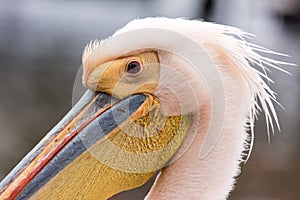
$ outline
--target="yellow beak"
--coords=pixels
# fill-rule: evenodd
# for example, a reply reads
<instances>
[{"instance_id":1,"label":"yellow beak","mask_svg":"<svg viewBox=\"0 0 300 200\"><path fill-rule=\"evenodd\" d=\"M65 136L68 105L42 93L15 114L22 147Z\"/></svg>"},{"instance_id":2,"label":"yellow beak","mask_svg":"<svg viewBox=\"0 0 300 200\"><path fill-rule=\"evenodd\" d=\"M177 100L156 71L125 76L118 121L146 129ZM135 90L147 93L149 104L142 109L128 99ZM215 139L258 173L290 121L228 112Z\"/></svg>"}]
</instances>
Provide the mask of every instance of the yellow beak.
<instances>
[{"instance_id":1,"label":"yellow beak","mask_svg":"<svg viewBox=\"0 0 300 200\"><path fill-rule=\"evenodd\" d=\"M148 94L135 94L121 100L117 100L104 93L88 91L76 105L15 168L0 184L0 199L102 199L106 199L119 192L137 187L143 184L175 154L190 126L191 116L164 117L160 110L156 99Z\"/></svg>"}]
</instances>

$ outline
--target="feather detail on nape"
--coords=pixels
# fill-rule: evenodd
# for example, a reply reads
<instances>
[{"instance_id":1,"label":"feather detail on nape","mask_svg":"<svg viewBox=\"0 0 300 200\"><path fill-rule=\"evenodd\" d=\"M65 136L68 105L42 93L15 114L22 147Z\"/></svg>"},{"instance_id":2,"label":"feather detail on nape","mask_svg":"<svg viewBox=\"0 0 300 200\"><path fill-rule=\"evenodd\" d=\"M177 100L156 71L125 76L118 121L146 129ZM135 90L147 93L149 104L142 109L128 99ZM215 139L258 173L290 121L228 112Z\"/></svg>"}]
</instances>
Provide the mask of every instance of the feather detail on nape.
<instances>
[{"instance_id":1,"label":"feather detail on nape","mask_svg":"<svg viewBox=\"0 0 300 200\"><path fill-rule=\"evenodd\" d=\"M274 134L274 123L280 131L280 127L276 111L274 107L274 102L280 106L280 103L276 99L276 93L270 88L269 83L274 83L268 76L267 71L270 71L270 67L288 74L291 74L280 66L289 65L295 65L290 63L284 62L266 57L259 54L259 53L272 54L283 56L287 56L287 55L275 52L246 41L246 39L253 36L253 35L246 32L238 28L214 24L213 26L219 26L222 30L223 37L219 37L219 44L225 49L232 60L240 70L248 84L251 94L251 105L248 110L249 122L246 126L250 129L251 137L247 156L245 162L249 159L253 146L254 138L254 123L259 113L264 111L267 128L268 139L270 142L270 129ZM256 70L255 66L259 67Z\"/></svg>"}]
</instances>

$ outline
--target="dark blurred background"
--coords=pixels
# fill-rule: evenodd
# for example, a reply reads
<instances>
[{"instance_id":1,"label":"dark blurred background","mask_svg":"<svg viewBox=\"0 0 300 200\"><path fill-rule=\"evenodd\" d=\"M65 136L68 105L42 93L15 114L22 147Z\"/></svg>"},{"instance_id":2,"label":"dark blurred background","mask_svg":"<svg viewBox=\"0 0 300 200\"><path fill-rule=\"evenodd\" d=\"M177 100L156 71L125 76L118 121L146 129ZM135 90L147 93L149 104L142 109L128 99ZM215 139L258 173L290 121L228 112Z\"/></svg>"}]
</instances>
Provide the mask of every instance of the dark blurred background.
<instances>
[{"instance_id":1,"label":"dark blurred background","mask_svg":"<svg viewBox=\"0 0 300 200\"><path fill-rule=\"evenodd\" d=\"M65 114L72 107L72 90L76 74L81 64L81 56L84 46L91 40L97 38L105 38L132 19L137 17L156 16L200 18L215 22L239 27L257 35L252 41L273 50L288 54L292 58L272 57L300 65L300 0L201 0L104 0L98 1L87 0L83 1L75 0L32 1L0 0L0 140L0 181L20 160ZM300 72L298 67L284 67L291 72L292 76L273 70L270 75L275 81L275 85L270 86L278 93L279 102L284 106L285 110L277 106L282 132L276 131L268 144L265 123L262 116L256 124L256 136L253 152L247 164L243 165L242 172L236 188L232 194L230 199L266 199L270 200L287 199L299 199L300 191L300 93ZM134 191L119 195L113 199L142 199L149 188L150 184Z\"/></svg>"}]
</instances>

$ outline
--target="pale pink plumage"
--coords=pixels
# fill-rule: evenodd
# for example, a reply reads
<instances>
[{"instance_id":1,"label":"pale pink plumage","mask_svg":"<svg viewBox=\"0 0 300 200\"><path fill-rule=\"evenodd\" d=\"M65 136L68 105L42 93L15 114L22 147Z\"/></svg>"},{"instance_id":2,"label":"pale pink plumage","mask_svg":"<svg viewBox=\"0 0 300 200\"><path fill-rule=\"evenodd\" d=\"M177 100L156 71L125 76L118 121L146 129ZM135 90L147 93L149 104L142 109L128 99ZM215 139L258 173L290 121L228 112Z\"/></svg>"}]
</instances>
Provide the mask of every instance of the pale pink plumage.
<instances>
[{"instance_id":1,"label":"pale pink plumage","mask_svg":"<svg viewBox=\"0 0 300 200\"><path fill-rule=\"evenodd\" d=\"M265 72L267 67L283 70L277 65L288 64L261 56L257 52L276 54L276 53L244 41L249 34L237 28L194 20L159 18L147 18L134 20L118 31L111 37L106 40L92 42L86 48L83 55L83 67L87 66L90 62L99 63L138 51L146 49L152 49L157 50L162 68L160 82L155 94L159 99L165 110L166 114L171 115L183 114L191 112L196 113L197 117L189 133L187 141L179 151L178 156L161 172L146 199L225 199L233 188L235 183L235 178L240 172L239 164L245 159L244 151L252 148L254 128L254 121L259 111L262 110L266 116L267 125L273 129L274 122L279 128L278 119L273 104L276 99L275 94L263 80L271 81ZM83 83L88 87L87 77L92 69L88 69L83 76ZM250 138L246 130L250 128L252 134ZM253 64L257 65L262 72L252 67ZM84 63L89 55L89 63ZM163 32L167 34L158 35ZM257 106L261 104L261 109Z\"/></svg>"}]
</instances>

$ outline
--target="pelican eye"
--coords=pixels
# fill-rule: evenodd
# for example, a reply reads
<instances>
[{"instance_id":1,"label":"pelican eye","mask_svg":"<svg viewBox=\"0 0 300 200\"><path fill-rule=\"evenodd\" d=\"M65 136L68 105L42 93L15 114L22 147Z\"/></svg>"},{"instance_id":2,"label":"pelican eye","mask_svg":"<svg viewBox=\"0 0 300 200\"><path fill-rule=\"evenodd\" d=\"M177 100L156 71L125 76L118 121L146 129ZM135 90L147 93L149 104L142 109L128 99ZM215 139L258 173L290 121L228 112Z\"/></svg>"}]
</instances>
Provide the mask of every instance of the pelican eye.
<instances>
[{"instance_id":1,"label":"pelican eye","mask_svg":"<svg viewBox=\"0 0 300 200\"><path fill-rule=\"evenodd\" d=\"M128 63L126 69L126 73L130 75L136 75L140 74L141 70L142 72L142 67L140 62L136 61L132 61Z\"/></svg>"}]
</instances>

